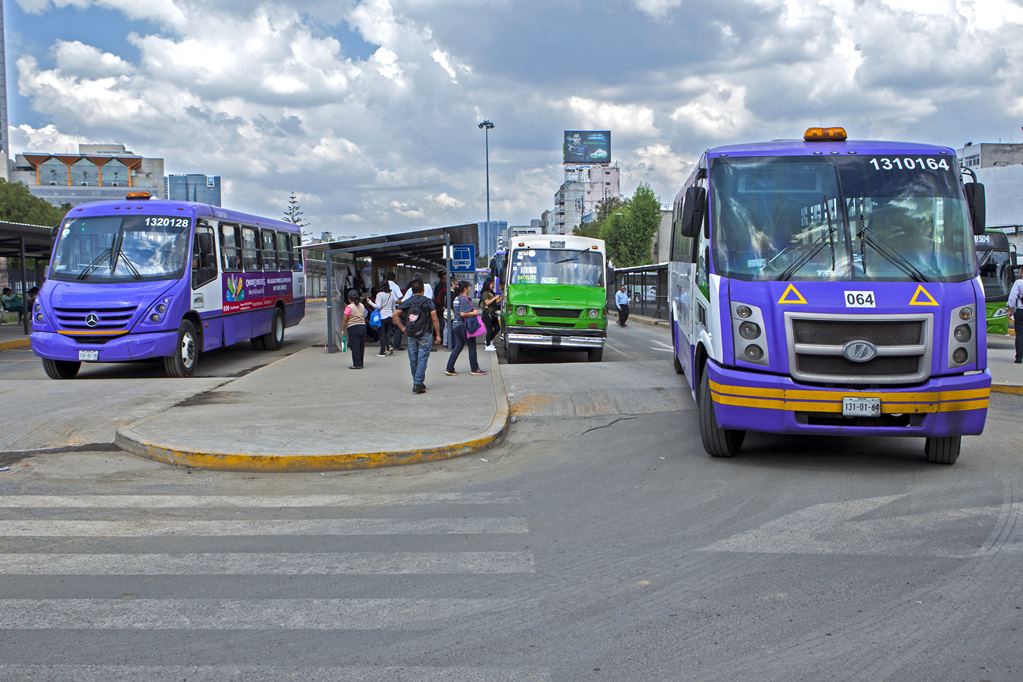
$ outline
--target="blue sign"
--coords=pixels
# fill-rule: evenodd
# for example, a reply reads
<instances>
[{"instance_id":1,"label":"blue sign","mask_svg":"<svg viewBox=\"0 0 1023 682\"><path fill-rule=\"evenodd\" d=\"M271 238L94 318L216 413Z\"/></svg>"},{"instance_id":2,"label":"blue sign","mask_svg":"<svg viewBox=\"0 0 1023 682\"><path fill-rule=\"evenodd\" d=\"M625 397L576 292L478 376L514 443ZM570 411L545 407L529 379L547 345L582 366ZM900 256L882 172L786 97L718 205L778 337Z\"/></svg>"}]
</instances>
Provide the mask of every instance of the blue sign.
<instances>
[{"instance_id":1,"label":"blue sign","mask_svg":"<svg viewBox=\"0 0 1023 682\"><path fill-rule=\"evenodd\" d=\"M451 246L452 252L452 257L450 261L450 272L455 273L474 273L476 269L476 244L455 244Z\"/></svg>"}]
</instances>

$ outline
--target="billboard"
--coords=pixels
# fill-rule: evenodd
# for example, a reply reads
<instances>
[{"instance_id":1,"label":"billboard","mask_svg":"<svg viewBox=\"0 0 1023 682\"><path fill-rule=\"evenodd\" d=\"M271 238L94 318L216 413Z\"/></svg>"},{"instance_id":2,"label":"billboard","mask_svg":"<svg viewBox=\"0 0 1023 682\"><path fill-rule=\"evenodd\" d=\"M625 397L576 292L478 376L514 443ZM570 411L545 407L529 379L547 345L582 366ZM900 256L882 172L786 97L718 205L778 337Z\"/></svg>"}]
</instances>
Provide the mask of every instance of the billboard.
<instances>
[{"instance_id":1,"label":"billboard","mask_svg":"<svg viewBox=\"0 0 1023 682\"><path fill-rule=\"evenodd\" d=\"M573 130L564 132L564 139L563 148L565 164L606 164L610 162L610 131L586 131Z\"/></svg>"}]
</instances>

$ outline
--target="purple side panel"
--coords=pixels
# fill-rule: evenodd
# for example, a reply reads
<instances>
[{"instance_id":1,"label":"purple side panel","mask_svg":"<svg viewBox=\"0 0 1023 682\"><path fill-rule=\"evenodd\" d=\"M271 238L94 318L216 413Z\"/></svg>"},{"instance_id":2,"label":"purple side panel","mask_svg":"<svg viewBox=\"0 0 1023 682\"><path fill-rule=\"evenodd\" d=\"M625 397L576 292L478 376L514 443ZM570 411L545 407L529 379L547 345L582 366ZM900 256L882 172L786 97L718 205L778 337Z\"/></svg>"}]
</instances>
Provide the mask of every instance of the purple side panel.
<instances>
[{"instance_id":1,"label":"purple side panel","mask_svg":"<svg viewBox=\"0 0 1023 682\"><path fill-rule=\"evenodd\" d=\"M223 317L224 345L229 346L241 341L250 339L253 335L252 330L251 318L249 314L243 313L241 314L228 315Z\"/></svg>"}]
</instances>

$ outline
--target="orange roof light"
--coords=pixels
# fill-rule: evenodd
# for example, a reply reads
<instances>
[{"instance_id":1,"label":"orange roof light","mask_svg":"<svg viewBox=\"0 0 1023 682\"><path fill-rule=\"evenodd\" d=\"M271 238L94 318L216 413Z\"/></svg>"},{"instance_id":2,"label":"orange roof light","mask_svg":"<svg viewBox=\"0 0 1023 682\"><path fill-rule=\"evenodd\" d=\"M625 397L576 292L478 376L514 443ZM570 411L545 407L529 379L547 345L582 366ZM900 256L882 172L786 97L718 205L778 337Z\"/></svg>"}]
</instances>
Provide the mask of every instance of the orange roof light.
<instances>
[{"instance_id":1,"label":"orange roof light","mask_svg":"<svg viewBox=\"0 0 1023 682\"><path fill-rule=\"evenodd\" d=\"M845 129L841 127L831 127L827 128L819 127L809 127L804 134L804 141L810 142L813 141L845 141L848 137Z\"/></svg>"},{"instance_id":2,"label":"orange roof light","mask_svg":"<svg viewBox=\"0 0 1023 682\"><path fill-rule=\"evenodd\" d=\"M128 192L124 197L128 200L147 200L151 198L151 193L144 191L136 191L132 192Z\"/></svg>"}]
</instances>

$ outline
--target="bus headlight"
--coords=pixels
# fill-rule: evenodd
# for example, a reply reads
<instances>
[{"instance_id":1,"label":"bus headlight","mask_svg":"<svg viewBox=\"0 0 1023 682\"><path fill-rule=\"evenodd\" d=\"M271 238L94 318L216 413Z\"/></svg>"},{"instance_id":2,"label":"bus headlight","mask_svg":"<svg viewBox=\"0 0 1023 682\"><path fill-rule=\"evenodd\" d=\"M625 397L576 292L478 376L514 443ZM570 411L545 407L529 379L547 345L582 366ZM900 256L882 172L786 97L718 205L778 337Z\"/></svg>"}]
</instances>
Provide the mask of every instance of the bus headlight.
<instances>
[{"instance_id":1,"label":"bus headlight","mask_svg":"<svg viewBox=\"0 0 1023 682\"><path fill-rule=\"evenodd\" d=\"M521 315L523 316L527 314L527 308L524 306L520 306L516 307L516 314Z\"/></svg>"},{"instance_id":2,"label":"bus headlight","mask_svg":"<svg viewBox=\"0 0 1023 682\"><path fill-rule=\"evenodd\" d=\"M759 307L747 304L737 303L731 303L732 338L734 347L734 353L736 360L761 365L769 365L768 343L764 333L766 328L762 311Z\"/></svg>"},{"instance_id":3,"label":"bus headlight","mask_svg":"<svg viewBox=\"0 0 1023 682\"><path fill-rule=\"evenodd\" d=\"M992 317L997 318L1008 317L1008 309L1004 307L996 310Z\"/></svg>"},{"instance_id":4,"label":"bus headlight","mask_svg":"<svg viewBox=\"0 0 1023 682\"><path fill-rule=\"evenodd\" d=\"M968 351L964 348L959 347L955 350L952 357L954 362L957 364L964 364L968 360L969 356Z\"/></svg>"},{"instance_id":5,"label":"bus headlight","mask_svg":"<svg viewBox=\"0 0 1023 682\"><path fill-rule=\"evenodd\" d=\"M743 305L738 305L735 309L736 313L740 318L747 319L752 316L752 310L749 306Z\"/></svg>"},{"instance_id":6,"label":"bus headlight","mask_svg":"<svg viewBox=\"0 0 1023 682\"><path fill-rule=\"evenodd\" d=\"M599 317L600 313L600 311L596 309L593 309L589 310L589 317L594 319Z\"/></svg>"},{"instance_id":7,"label":"bus headlight","mask_svg":"<svg viewBox=\"0 0 1023 682\"><path fill-rule=\"evenodd\" d=\"M976 326L976 312L973 305L966 305L954 309L951 314L948 330L948 362L950 367L960 367L975 361L977 355Z\"/></svg>"},{"instance_id":8,"label":"bus headlight","mask_svg":"<svg viewBox=\"0 0 1023 682\"><path fill-rule=\"evenodd\" d=\"M961 343L965 343L971 340L972 336L972 331L969 326L964 324L956 327L954 331L954 338Z\"/></svg>"},{"instance_id":9,"label":"bus headlight","mask_svg":"<svg viewBox=\"0 0 1023 682\"><path fill-rule=\"evenodd\" d=\"M739 333L742 338L749 340L754 340L761 335L761 327L754 322L746 321L739 324Z\"/></svg>"},{"instance_id":10,"label":"bus headlight","mask_svg":"<svg viewBox=\"0 0 1023 682\"><path fill-rule=\"evenodd\" d=\"M743 352L746 359L751 362L760 362L764 357L764 350L758 345L753 344L746 346Z\"/></svg>"}]
</instances>

